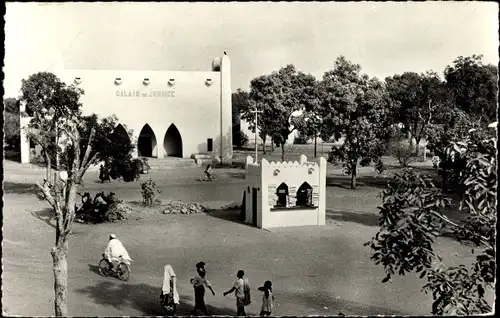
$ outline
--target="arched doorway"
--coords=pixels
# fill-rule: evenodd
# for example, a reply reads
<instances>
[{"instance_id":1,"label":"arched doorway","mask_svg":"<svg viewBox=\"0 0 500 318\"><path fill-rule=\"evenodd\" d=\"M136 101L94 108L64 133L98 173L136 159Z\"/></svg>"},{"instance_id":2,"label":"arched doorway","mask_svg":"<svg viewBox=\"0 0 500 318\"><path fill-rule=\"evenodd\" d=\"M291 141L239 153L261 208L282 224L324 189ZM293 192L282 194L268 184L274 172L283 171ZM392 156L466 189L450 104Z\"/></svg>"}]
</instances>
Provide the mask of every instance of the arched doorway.
<instances>
[{"instance_id":1,"label":"arched doorway","mask_svg":"<svg viewBox=\"0 0 500 318\"><path fill-rule=\"evenodd\" d=\"M157 157L157 143L156 138L152 129L147 123L141 130L138 139L137 150L138 148L138 157Z\"/></svg>"},{"instance_id":2,"label":"arched doorway","mask_svg":"<svg viewBox=\"0 0 500 318\"><path fill-rule=\"evenodd\" d=\"M112 135L113 141L115 141L119 144L123 144L123 143L119 141L123 140L127 142L131 141L130 140L130 137L127 131L122 124L118 124L114 129Z\"/></svg>"},{"instance_id":3,"label":"arched doorway","mask_svg":"<svg viewBox=\"0 0 500 318\"><path fill-rule=\"evenodd\" d=\"M177 128L174 124L171 124L167 130L164 137L164 144L165 156L174 157L178 157L183 158L182 140L181 135Z\"/></svg>"}]
</instances>

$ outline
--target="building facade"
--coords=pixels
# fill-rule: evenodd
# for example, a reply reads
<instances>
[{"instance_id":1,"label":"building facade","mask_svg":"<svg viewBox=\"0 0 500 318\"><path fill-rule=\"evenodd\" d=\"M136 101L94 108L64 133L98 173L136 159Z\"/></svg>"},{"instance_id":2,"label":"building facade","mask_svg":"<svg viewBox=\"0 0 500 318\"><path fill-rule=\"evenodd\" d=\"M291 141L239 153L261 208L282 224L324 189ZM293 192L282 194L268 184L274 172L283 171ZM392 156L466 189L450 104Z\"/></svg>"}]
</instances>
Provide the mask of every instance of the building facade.
<instances>
[{"instance_id":1,"label":"building facade","mask_svg":"<svg viewBox=\"0 0 500 318\"><path fill-rule=\"evenodd\" d=\"M216 160L226 163L232 163L232 119L230 59L225 54L220 58L214 58L211 71L154 71L58 69L53 71L62 81L69 85L76 85L84 90L81 100L83 115L95 113L101 118L116 115L119 121L117 128L126 133L121 124L134 132L129 136L136 145L133 157L145 157L158 158L171 157L190 158L197 154L209 154ZM21 132L21 161L26 163L30 161L30 143ZM21 118L21 128L29 123L29 118Z\"/></svg>"}]
</instances>

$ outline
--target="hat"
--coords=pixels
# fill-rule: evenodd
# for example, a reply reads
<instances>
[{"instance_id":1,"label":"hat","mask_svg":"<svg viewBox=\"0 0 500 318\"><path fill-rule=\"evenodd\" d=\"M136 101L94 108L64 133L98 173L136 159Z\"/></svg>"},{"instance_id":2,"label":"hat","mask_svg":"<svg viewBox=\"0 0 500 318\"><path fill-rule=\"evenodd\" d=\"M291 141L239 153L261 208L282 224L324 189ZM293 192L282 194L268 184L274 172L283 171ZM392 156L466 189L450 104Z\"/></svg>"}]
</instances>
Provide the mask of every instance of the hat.
<instances>
[{"instance_id":1,"label":"hat","mask_svg":"<svg viewBox=\"0 0 500 318\"><path fill-rule=\"evenodd\" d=\"M109 235L110 239L116 239L117 238L115 234L111 234Z\"/></svg>"}]
</instances>

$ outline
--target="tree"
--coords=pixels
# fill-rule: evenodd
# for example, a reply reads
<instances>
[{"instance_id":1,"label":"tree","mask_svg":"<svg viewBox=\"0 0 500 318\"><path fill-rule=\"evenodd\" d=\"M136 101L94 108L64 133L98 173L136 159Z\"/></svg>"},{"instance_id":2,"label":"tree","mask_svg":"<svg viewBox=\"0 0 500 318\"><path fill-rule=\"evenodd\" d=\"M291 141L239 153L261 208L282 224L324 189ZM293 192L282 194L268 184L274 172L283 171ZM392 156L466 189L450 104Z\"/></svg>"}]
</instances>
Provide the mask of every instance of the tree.
<instances>
[{"instance_id":1,"label":"tree","mask_svg":"<svg viewBox=\"0 0 500 318\"><path fill-rule=\"evenodd\" d=\"M241 131L241 117L243 113L247 113L250 108L249 93L241 89L237 89L236 93L232 93L232 111L233 141L233 145L240 147L243 144L242 139L244 135Z\"/></svg>"},{"instance_id":2,"label":"tree","mask_svg":"<svg viewBox=\"0 0 500 318\"><path fill-rule=\"evenodd\" d=\"M14 98L5 98L4 101L4 106L5 110L4 115L4 128L5 140L6 148L17 150L21 149L20 148L20 120L19 116L20 111L19 106L19 101Z\"/></svg>"},{"instance_id":3,"label":"tree","mask_svg":"<svg viewBox=\"0 0 500 318\"><path fill-rule=\"evenodd\" d=\"M421 175L410 169L400 175L396 175L383 194L383 204L380 208L380 230L370 242L364 244L371 246L373 260L384 267L387 275L381 282L386 283L396 274L403 275L414 271L420 274L420 278L427 276L428 283L424 286L424 291L433 293L432 313L436 315L473 315L491 312L491 308L485 299L486 288L494 288L495 276L495 237L497 186L496 138L483 139L473 130L465 141L451 143L446 150L454 159L465 158L466 166L460 177L464 187L460 193L461 197L460 209L467 211L469 215L466 220L456 223L448 219L443 213L450 205L451 200L443 194L439 188L435 187L430 177ZM469 267L464 265L447 267L442 264L432 269L432 261L442 259L433 249L434 240L445 230L451 232L462 243L473 243L480 251L473 266Z\"/></svg>"},{"instance_id":4,"label":"tree","mask_svg":"<svg viewBox=\"0 0 500 318\"><path fill-rule=\"evenodd\" d=\"M342 56L336 60L334 69L325 73L321 85L322 94L320 112L322 120L321 133L322 138L326 139L333 135L335 140L345 137L342 146L332 148L330 155L330 161L339 161L343 163L347 173L351 175L351 188L356 189L357 164L365 166L373 162L378 162L386 147L386 140L390 136L389 123L392 104L382 82L374 78L370 79L367 75L360 75L361 65L351 63Z\"/></svg>"},{"instance_id":5,"label":"tree","mask_svg":"<svg viewBox=\"0 0 500 318\"><path fill-rule=\"evenodd\" d=\"M391 97L399 106L395 112L394 123L403 123L405 129L409 134L411 146L415 138L415 153L418 157L420 140L427 135L429 125L436 116L442 116L443 112L447 111L446 107L447 105L446 96L444 88L444 84L435 72L428 72L425 74L419 74L412 72L406 72L401 75L396 75L386 78L386 87Z\"/></svg>"},{"instance_id":6,"label":"tree","mask_svg":"<svg viewBox=\"0 0 500 318\"><path fill-rule=\"evenodd\" d=\"M479 120L484 123L489 123L496 120L497 99L498 87L498 68L493 65L484 65L482 62L482 55L474 55L471 57L458 57L451 66L447 66L444 71L446 86L450 93L454 105L473 118Z\"/></svg>"},{"instance_id":7,"label":"tree","mask_svg":"<svg viewBox=\"0 0 500 318\"><path fill-rule=\"evenodd\" d=\"M98 146L103 137L99 135L102 131L101 127L96 130L95 121L88 126L89 120L81 114L80 96L84 94L83 90L73 86L68 86L51 73L40 72L30 76L27 80L22 80L21 95L21 101L26 104L27 113L21 115L31 117L29 124L25 129L28 137L41 147L42 154L46 162L46 175L43 183L37 182L37 186L41 191L40 198L46 200L51 206L55 216L56 224L56 236L55 245L52 249L55 299L54 306L56 316L67 316L67 266L68 242L75 216L75 204L78 188L87 169L101 157L99 150L92 146Z\"/></svg>"},{"instance_id":8,"label":"tree","mask_svg":"<svg viewBox=\"0 0 500 318\"><path fill-rule=\"evenodd\" d=\"M282 152L282 160L284 160L284 147L289 135L298 127L298 121L292 117L296 112L301 111L310 103L315 87L315 78L311 75L298 72L293 65L288 65L268 75L261 76L252 80L251 85L250 97L254 106L259 110L263 111L260 117L259 128L261 129L261 133L272 137L272 141L280 145Z\"/></svg>"}]
</instances>

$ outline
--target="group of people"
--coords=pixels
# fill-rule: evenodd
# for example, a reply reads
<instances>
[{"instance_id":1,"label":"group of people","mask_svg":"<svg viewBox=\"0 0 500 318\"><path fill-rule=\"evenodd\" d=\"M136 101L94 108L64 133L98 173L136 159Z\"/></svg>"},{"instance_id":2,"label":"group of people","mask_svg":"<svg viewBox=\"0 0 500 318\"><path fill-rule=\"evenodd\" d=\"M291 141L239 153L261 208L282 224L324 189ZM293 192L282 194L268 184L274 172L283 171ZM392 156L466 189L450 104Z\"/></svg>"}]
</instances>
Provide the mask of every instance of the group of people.
<instances>
[{"instance_id":1,"label":"group of people","mask_svg":"<svg viewBox=\"0 0 500 318\"><path fill-rule=\"evenodd\" d=\"M160 296L160 304L166 310L167 314L175 315L177 307L180 303L180 298L177 289L177 278L172 266L168 264L164 266L164 275L162 288ZM215 297L215 293L206 275L205 262L198 262L196 266L197 275L189 280L194 290L195 305L192 314L195 315L199 313L208 315L207 308L205 302L205 288L208 288ZM232 287L222 294L225 296L234 292L236 298L237 316L246 316L245 307L251 303L250 288L248 281L244 276L245 274L243 270L237 272L237 278ZM111 234L109 242L104 254L110 266L116 266L117 261L121 258L128 262L132 261L128 253L122 243L117 239L116 235ZM274 300L274 296L272 290L272 282L268 280L258 290L263 292L262 304L260 316L270 316L272 312Z\"/></svg>"}]
</instances>

